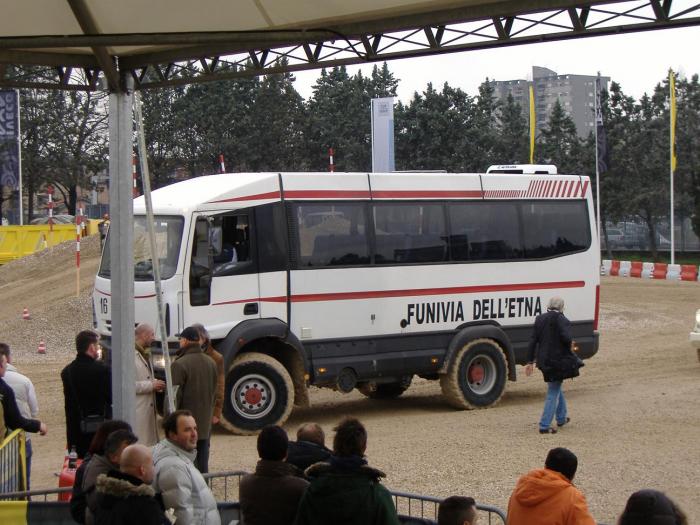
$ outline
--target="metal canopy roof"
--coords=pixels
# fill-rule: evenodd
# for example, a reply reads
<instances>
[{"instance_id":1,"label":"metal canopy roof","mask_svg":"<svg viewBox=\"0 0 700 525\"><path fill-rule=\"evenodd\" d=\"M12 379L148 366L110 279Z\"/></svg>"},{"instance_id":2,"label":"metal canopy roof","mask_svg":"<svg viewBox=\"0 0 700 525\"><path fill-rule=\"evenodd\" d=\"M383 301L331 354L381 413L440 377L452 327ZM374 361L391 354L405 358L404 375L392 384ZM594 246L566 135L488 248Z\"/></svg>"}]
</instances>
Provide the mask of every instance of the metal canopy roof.
<instances>
[{"instance_id":1,"label":"metal canopy roof","mask_svg":"<svg viewBox=\"0 0 700 525\"><path fill-rule=\"evenodd\" d=\"M336 0L197 0L64 0L0 0L0 85L20 87L54 87L64 89L96 89L98 74L103 72L111 89L117 89L124 74L133 77L137 89L345 64L353 64L473 49L700 24L700 5L680 0L631 0L619 2L568 0L356 0L352 2ZM44 66L42 81L24 79L12 65Z\"/></svg>"}]
</instances>

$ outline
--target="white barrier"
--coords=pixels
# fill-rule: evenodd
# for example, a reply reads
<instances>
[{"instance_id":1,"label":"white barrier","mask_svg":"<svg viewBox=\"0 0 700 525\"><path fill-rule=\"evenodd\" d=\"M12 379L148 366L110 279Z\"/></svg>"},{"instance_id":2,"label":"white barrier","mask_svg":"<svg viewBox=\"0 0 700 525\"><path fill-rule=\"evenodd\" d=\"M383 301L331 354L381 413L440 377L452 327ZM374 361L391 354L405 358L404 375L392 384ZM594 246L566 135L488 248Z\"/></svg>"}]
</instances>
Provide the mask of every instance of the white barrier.
<instances>
[{"instance_id":1,"label":"white barrier","mask_svg":"<svg viewBox=\"0 0 700 525\"><path fill-rule=\"evenodd\" d=\"M631 262L629 261L621 261L620 264L619 276L624 277L628 277L630 276L631 266Z\"/></svg>"},{"instance_id":2,"label":"white barrier","mask_svg":"<svg viewBox=\"0 0 700 525\"><path fill-rule=\"evenodd\" d=\"M647 279L651 279L653 275L654 266L654 262L644 262L642 268L642 272L641 277Z\"/></svg>"},{"instance_id":3,"label":"white barrier","mask_svg":"<svg viewBox=\"0 0 700 525\"><path fill-rule=\"evenodd\" d=\"M602 260L601 271L601 275L605 276L610 275L610 271L612 264L612 260Z\"/></svg>"},{"instance_id":4,"label":"white barrier","mask_svg":"<svg viewBox=\"0 0 700 525\"><path fill-rule=\"evenodd\" d=\"M681 268L679 264L669 264L668 267L666 277L667 280L680 280L680 278Z\"/></svg>"}]
</instances>

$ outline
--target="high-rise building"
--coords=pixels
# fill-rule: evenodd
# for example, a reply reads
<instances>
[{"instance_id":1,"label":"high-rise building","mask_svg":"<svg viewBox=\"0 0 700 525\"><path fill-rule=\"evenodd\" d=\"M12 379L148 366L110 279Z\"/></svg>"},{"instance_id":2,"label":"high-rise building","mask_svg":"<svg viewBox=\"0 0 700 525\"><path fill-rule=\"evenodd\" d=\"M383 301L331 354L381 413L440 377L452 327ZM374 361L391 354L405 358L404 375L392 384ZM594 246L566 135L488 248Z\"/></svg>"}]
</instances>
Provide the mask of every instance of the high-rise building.
<instances>
[{"instance_id":1,"label":"high-rise building","mask_svg":"<svg viewBox=\"0 0 700 525\"><path fill-rule=\"evenodd\" d=\"M533 85L535 104L536 126L537 132L546 125L557 99L562 107L571 117L575 123L578 135L583 138L587 137L590 132L594 131L595 109L595 82L596 76L568 74L559 74L547 68L536 66L532 67L532 80L523 80L493 81L496 96L500 99L505 100L509 94L513 96L514 101L521 106L524 115L529 119L529 87ZM606 90L610 78L601 76L601 80Z\"/></svg>"}]
</instances>

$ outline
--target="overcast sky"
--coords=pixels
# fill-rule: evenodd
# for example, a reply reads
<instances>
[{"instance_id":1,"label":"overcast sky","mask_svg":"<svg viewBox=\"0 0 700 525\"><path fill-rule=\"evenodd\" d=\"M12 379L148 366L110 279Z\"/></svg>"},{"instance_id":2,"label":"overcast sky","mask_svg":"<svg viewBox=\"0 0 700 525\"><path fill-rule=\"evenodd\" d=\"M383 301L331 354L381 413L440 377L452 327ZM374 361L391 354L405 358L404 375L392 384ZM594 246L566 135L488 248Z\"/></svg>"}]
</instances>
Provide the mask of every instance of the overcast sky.
<instances>
[{"instance_id":1,"label":"overcast sky","mask_svg":"<svg viewBox=\"0 0 700 525\"><path fill-rule=\"evenodd\" d=\"M453 87L460 87L471 95L476 95L478 86L487 78L497 80L530 79L533 65L543 66L562 74L594 75L598 72L620 83L625 93L638 99L644 92L651 93L655 85L666 77L669 67L687 77L700 72L700 27L650 31L623 35L577 39L559 42L508 47L390 61L389 68L400 81L398 95L403 102L409 101L415 91L422 92L430 81L439 90L445 81ZM297 91L306 99L312 94L312 87L319 74L318 70L295 73ZM349 73L354 74L360 69L369 75L373 65L348 66Z\"/></svg>"}]
</instances>

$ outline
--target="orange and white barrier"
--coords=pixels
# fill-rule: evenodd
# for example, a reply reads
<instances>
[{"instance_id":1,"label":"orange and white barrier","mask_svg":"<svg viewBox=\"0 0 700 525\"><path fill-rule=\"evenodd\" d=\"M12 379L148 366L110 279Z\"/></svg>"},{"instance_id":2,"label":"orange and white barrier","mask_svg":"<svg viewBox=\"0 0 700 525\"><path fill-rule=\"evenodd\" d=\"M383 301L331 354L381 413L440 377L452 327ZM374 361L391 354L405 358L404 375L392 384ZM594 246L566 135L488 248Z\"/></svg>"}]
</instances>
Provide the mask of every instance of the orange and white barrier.
<instances>
[{"instance_id":1,"label":"orange and white barrier","mask_svg":"<svg viewBox=\"0 0 700 525\"><path fill-rule=\"evenodd\" d=\"M29 320L31 319L28 308L26 306L23 310L22 317L23 320Z\"/></svg>"},{"instance_id":2,"label":"orange and white barrier","mask_svg":"<svg viewBox=\"0 0 700 525\"><path fill-rule=\"evenodd\" d=\"M40 354L46 354L46 345L44 341L42 340L41 340L38 346L37 353Z\"/></svg>"},{"instance_id":3,"label":"orange and white barrier","mask_svg":"<svg viewBox=\"0 0 700 525\"><path fill-rule=\"evenodd\" d=\"M684 265L635 261L624 261L604 259L601 265L601 275L608 276L635 277L633 278L676 280L700 282L700 267L693 265Z\"/></svg>"}]
</instances>

